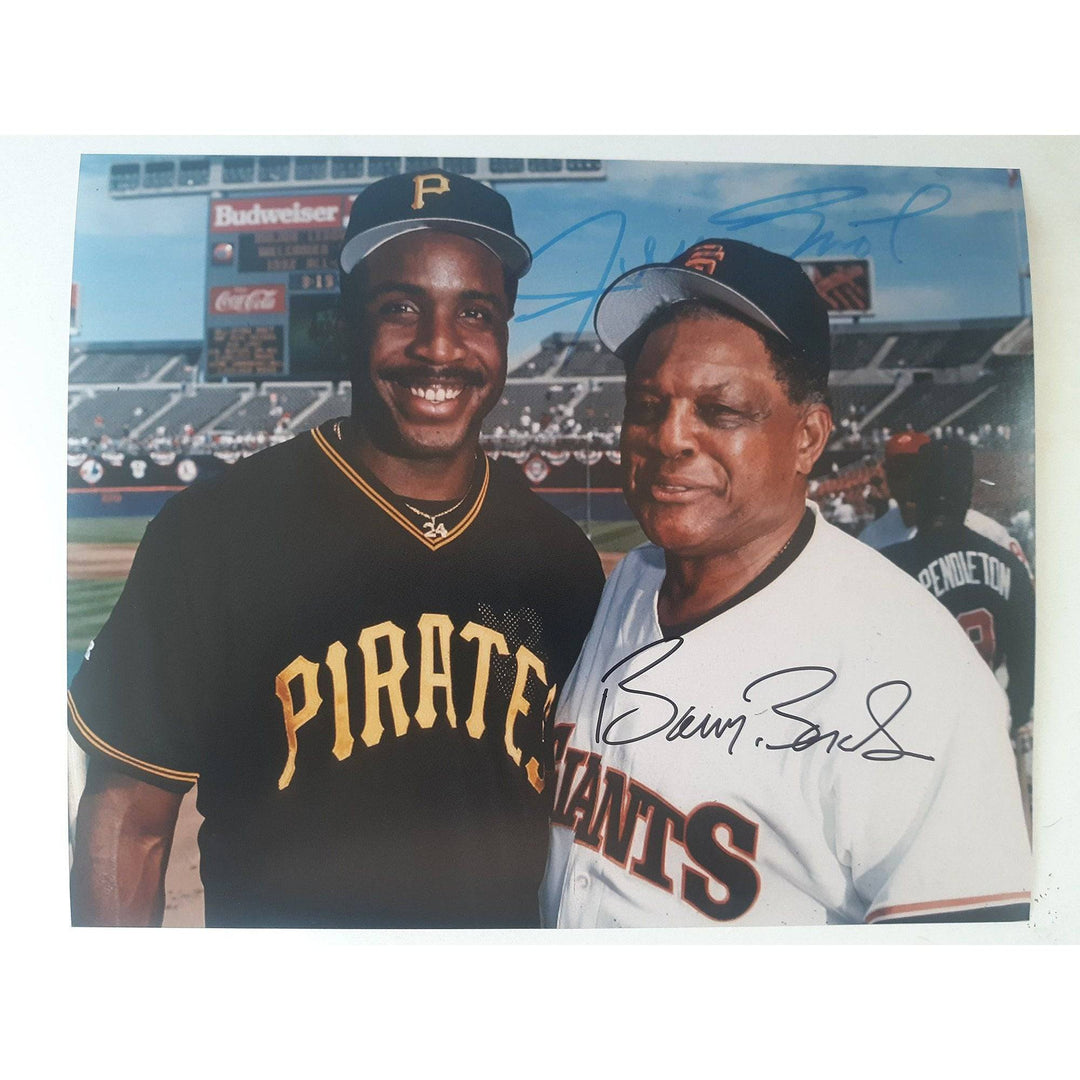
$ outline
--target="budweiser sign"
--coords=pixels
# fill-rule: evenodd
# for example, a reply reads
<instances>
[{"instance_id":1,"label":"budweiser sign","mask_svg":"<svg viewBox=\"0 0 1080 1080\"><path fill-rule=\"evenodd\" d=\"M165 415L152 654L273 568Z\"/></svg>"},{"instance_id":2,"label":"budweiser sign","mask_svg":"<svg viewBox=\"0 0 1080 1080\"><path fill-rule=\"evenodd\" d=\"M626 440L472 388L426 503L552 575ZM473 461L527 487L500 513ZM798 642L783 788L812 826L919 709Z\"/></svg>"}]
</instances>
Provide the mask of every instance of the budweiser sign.
<instances>
[{"instance_id":1,"label":"budweiser sign","mask_svg":"<svg viewBox=\"0 0 1080 1080\"><path fill-rule=\"evenodd\" d=\"M240 315L285 313L285 289L283 285L269 285L267 286L229 286L212 288L210 296L210 313L214 315Z\"/></svg>"},{"instance_id":2,"label":"budweiser sign","mask_svg":"<svg viewBox=\"0 0 1080 1080\"><path fill-rule=\"evenodd\" d=\"M341 196L325 195L299 198L271 197L254 200L220 200L211 203L211 232L226 232L312 228L343 228L343 201Z\"/></svg>"}]
</instances>

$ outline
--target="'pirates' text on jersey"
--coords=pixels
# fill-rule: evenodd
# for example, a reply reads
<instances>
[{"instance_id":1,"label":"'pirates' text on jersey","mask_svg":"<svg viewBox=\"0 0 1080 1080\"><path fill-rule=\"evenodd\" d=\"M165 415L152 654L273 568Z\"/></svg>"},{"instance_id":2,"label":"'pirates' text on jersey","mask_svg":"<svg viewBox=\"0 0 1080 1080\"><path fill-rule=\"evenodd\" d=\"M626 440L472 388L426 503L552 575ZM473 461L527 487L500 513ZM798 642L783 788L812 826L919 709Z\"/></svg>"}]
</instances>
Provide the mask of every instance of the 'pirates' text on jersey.
<instances>
[{"instance_id":1,"label":"'pirates' text on jersey","mask_svg":"<svg viewBox=\"0 0 1080 1080\"><path fill-rule=\"evenodd\" d=\"M577 527L534 496L512 468L480 459L463 519L431 537L410 523L375 480L353 468L329 425L239 463L224 478L176 495L148 529L120 602L72 685L69 726L80 745L140 779L182 792L198 781L198 806L205 819L199 836L207 925L328 926L528 926L538 922L537 891L544 864L550 785L545 719L586 634L604 580L597 556Z\"/></svg>"}]
</instances>

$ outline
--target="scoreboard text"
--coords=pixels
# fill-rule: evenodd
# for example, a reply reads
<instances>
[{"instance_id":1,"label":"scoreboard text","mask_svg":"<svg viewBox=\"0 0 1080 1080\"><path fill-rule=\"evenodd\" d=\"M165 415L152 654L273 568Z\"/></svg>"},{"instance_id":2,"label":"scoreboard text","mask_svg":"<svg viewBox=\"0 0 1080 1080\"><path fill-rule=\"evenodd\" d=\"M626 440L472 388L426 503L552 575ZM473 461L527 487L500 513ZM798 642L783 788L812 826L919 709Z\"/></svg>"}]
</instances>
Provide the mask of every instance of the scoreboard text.
<instances>
[{"instance_id":1,"label":"scoreboard text","mask_svg":"<svg viewBox=\"0 0 1080 1080\"><path fill-rule=\"evenodd\" d=\"M215 199L210 201L207 283L207 377L218 378L296 375L313 378L343 378L347 376L333 329L339 286L339 258L354 194L307 193L299 195Z\"/></svg>"}]
</instances>

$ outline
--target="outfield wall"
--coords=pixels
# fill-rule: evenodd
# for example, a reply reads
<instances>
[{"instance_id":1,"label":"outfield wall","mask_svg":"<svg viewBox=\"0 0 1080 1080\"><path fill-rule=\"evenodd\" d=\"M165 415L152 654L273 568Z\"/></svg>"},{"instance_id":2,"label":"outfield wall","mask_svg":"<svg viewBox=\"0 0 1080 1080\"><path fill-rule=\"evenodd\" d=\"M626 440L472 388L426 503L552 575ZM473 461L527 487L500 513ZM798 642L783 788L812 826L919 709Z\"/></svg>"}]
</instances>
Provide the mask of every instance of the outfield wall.
<instances>
[{"instance_id":1,"label":"outfield wall","mask_svg":"<svg viewBox=\"0 0 1080 1080\"><path fill-rule=\"evenodd\" d=\"M231 466L228 462L212 455L172 456L168 460L154 461L149 458L124 458L118 454L113 462L85 455L77 464L69 458L67 498L68 516L72 518L119 516L155 516L171 495L193 483L223 475ZM541 483L531 484L535 492L566 515L577 520L622 521L632 518L621 493L619 467L606 457L588 466L572 458L559 466L545 465L546 473Z\"/></svg>"}]
</instances>

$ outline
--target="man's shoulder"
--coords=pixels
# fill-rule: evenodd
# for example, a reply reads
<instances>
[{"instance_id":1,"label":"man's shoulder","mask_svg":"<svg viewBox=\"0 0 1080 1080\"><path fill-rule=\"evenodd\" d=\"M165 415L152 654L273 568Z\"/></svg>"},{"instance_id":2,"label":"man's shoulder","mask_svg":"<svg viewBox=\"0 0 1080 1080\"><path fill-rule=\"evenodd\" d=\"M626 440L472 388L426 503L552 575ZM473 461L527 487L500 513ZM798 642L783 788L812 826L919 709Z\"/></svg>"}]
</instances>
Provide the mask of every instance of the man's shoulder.
<instances>
[{"instance_id":1,"label":"man's shoulder","mask_svg":"<svg viewBox=\"0 0 1080 1080\"><path fill-rule=\"evenodd\" d=\"M1004 526L992 518L973 509L969 509L965 517L965 526L997 547L1003 549L1013 561L1019 563L1030 577L1031 571L1026 556L1021 545Z\"/></svg>"},{"instance_id":2,"label":"man's shoulder","mask_svg":"<svg viewBox=\"0 0 1080 1080\"><path fill-rule=\"evenodd\" d=\"M904 524L898 507L894 502L882 516L868 524L859 534L858 538L862 543L878 549L903 541L907 539L909 530Z\"/></svg>"},{"instance_id":3,"label":"man's shoulder","mask_svg":"<svg viewBox=\"0 0 1080 1080\"><path fill-rule=\"evenodd\" d=\"M1021 561L1012 545L1014 541L1009 546L1003 545L965 523L964 532L969 541L968 546L996 559L1015 573L1021 573L1025 576L1029 575L1028 567Z\"/></svg>"},{"instance_id":4,"label":"man's shoulder","mask_svg":"<svg viewBox=\"0 0 1080 1080\"><path fill-rule=\"evenodd\" d=\"M619 561L612 570L607 582L607 591L614 596L632 590L659 588L665 574L665 557L663 549L650 542L645 542L629 550Z\"/></svg>"},{"instance_id":5,"label":"man's shoulder","mask_svg":"<svg viewBox=\"0 0 1080 1080\"><path fill-rule=\"evenodd\" d=\"M490 461L490 496L494 508L506 526L519 529L537 537L545 547L569 548L581 553L590 553L598 558L591 542L577 523L533 491L519 468L514 463L501 460Z\"/></svg>"},{"instance_id":6,"label":"man's shoulder","mask_svg":"<svg viewBox=\"0 0 1080 1080\"><path fill-rule=\"evenodd\" d=\"M920 583L897 565L895 556L910 552L913 540L892 545L884 551L874 549L819 518L811 544L808 548L807 580L815 582L822 594L850 612L849 617L876 631L896 627L914 628L920 626L942 628L951 636L956 627L953 617Z\"/></svg>"},{"instance_id":7,"label":"man's shoulder","mask_svg":"<svg viewBox=\"0 0 1080 1080\"><path fill-rule=\"evenodd\" d=\"M919 560L919 546L917 538L909 539L891 543L876 549L882 556L894 564L905 568Z\"/></svg>"},{"instance_id":8,"label":"man's shoulder","mask_svg":"<svg viewBox=\"0 0 1080 1080\"><path fill-rule=\"evenodd\" d=\"M1011 535L1006 528L991 517L972 508L967 511L964 521L966 527L998 545L1009 549L1012 539Z\"/></svg>"},{"instance_id":9,"label":"man's shoulder","mask_svg":"<svg viewBox=\"0 0 1080 1080\"><path fill-rule=\"evenodd\" d=\"M198 481L169 499L155 520L159 527L186 521L203 522L242 520L252 507L276 498L286 488L310 489L307 481L314 444L306 433L287 441L267 447L226 467L225 472L213 477Z\"/></svg>"}]
</instances>

